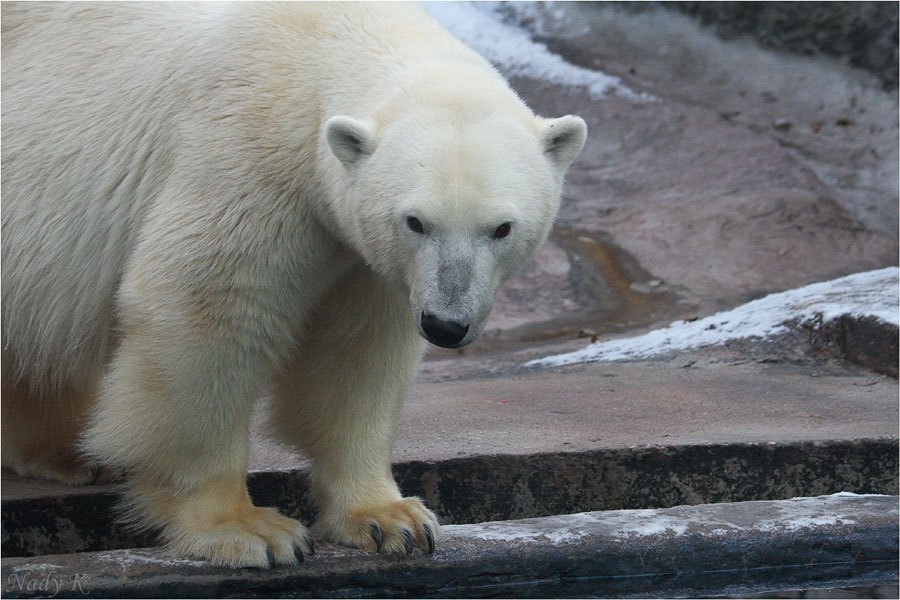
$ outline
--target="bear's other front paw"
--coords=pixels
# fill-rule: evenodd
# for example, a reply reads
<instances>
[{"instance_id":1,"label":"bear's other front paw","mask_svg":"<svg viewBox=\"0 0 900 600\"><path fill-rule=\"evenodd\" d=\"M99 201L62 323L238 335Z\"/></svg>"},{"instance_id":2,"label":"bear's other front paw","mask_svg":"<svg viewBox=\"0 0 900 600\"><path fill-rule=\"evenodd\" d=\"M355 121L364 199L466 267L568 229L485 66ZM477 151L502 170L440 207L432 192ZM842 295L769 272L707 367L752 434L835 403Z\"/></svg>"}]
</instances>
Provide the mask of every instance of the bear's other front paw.
<instances>
[{"instance_id":1,"label":"bear's other front paw","mask_svg":"<svg viewBox=\"0 0 900 600\"><path fill-rule=\"evenodd\" d=\"M313 533L334 542L369 551L395 555L410 555L416 546L429 554L434 552L435 540L440 536L440 527L436 516L416 498L406 498L386 504L358 506L342 516L323 514L312 528Z\"/></svg>"},{"instance_id":2,"label":"bear's other front paw","mask_svg":"<svg viewBox=\"0 0 900 600\"><path fill-rule=\"evenodd\" d=\"M254 507L240 514L233 514L209 527L195 529L183 527L168 531L167 539L169 549L182 556L189 556L207 560L218 566L267 568L277 565L296 565L303 561L304 554L312 554L314 550L312 538L304 526L296 520L282 516L275 509Z\"/></svg>"},{"instance_id":3,"label":"bear's other front paw","mask_svg":"<svg viewBox=\"0 0 900 600\"><path fill-rule=\"evenodd\" d=\"M155 485L137 477L130 482L124 507L145 526L162 526L162 536L169 550L181 556L198 558L209 561L217 566L268 568L275 565L295 565L303 561L304 555L314 552L312 537L306 528L297 520L283 516L275 509L254 506L249 498L242 474L208 481L186 492L175 493L171 488Z\"/></svg>"}]
</instances>

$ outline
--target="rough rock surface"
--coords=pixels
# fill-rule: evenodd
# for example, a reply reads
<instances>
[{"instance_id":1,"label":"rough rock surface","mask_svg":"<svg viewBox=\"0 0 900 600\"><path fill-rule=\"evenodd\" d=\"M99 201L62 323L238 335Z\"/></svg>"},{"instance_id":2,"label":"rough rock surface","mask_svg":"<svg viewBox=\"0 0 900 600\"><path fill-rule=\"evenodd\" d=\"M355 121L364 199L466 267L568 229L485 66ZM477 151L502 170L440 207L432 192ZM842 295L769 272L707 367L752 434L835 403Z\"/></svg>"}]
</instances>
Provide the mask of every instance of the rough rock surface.
<instances>
[{"instance_id":1,"label":"rough rock surface","mask_svg":"<svg viewBox=\"0 0 900 600\"><path fill-rule=\"evenodd\" d=\"M505 5L496 10L570 63L612 75L644 98L610 90L601 97L586 87L555 85L512 68L514 84L531 107L544 114L577 113L585 117L591 132L585 149L570 172L564 206L548 242L528 270L501 289L487 335L471 352L573 336L585 328L597 333L622 331L664 322L674 317L711 313L772 292L898 263L898 105L896 92L885 91L876 76L833 59L771 52L747 40L724 41L689 18L660 8L633 13L608 4Z\"/></svg>"},{"instance_id":2,"label":"rough rock surface","mask_svg":"<svg viewBox=\"0 0 900 600\"><path fill-rule=\"evenodd\" d=\"M750 2L670 2L662 5L699 18L701 22L713 25L718 34L728 39L743 35L751 37L765 47L810 55L827 54L871 71L883 79L886 89L896 89L898 81L898 6L889 2L835 2L823 3L801 2L777 2L761 4Z\"/></svg>"}]
</instances>

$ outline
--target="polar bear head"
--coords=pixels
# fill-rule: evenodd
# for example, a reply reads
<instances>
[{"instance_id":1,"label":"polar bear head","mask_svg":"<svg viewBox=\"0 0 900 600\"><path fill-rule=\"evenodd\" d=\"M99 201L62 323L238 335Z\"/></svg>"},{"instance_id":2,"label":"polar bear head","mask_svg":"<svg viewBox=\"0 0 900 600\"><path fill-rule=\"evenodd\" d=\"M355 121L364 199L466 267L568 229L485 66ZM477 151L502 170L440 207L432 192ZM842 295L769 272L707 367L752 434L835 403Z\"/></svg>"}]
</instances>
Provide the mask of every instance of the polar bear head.
<instances>
[{"instance_id":1,"label":"polar bear head","mask_svg":"<svg viewBox=\"0 0 900 600\"><path fill-rule=\"evenodd\" d=\"M496 290L502 282L522 266L548 234L558 210L564 174L586 141L585 121L572 115L549 120L526 114L476 114L456 110L406 114L385 126L375 120L336 116L328 120L323 132L343 179L335 211L344 240L357 250L372 269L401 286L409 296L411 315L420 334L431 343L448 348L461 348L478 338L491 311Z\"/></svg>"}]
</instances>

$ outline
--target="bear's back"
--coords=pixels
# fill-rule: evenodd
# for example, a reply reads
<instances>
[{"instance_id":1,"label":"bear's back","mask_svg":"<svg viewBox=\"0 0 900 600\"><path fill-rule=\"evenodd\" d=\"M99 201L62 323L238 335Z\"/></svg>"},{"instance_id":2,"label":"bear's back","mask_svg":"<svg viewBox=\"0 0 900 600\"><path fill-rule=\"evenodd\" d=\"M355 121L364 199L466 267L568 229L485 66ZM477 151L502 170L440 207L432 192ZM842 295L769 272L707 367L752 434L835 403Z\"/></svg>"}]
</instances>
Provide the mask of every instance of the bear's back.
<instances>
[{"instance_id":1,"label":"bear's back","mask_svg":"<svg viewBox=\"0 0 900 600\"><path fill-rule=\"evenodd\" d=\"M39 379L56 383L70 373L94 371L105 356L113 320L116 289L147 212L175 168L183 121L190 118L183 103L202 76L195 71L202 58L193 47L202 33L190 26L215 16L189 3L3 3L2 8L2 215L4 378L14 379L31 369Z\"/></svg>"},{"instance_id":2,"label":"bear's back","mask_svg":"<svg viewBox=\"0 0 900 600\"><path fill-rule=\"evenodd\" d=\"M451 37L416 5L397 3L2 3L3 257L2 289L4 346L16 348L16 357L4 356L4 369L71 372L95 369L105 358L114 321L116 292L150 210L174 181L216 198L236 193L239 187L266 185L283 190L312 181L321 124L329 115L345 113L363 117L417 69L420 77L402 93L414 96L442 72L433 66L443 60L471 66L474 73L496 79L498 90L506 86L481 57Z\"/></svg>"}]
</instances>

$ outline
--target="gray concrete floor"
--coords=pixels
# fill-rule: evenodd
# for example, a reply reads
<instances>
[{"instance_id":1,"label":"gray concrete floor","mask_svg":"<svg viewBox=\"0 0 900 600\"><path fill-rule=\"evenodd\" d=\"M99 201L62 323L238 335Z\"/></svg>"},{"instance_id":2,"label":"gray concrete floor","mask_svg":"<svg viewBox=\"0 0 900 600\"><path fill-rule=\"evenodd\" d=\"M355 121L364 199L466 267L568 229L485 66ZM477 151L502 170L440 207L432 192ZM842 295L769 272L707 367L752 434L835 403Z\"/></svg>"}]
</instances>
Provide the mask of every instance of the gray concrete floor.
<instances>
[{"instance_id":1,"label":"gray concrete floor","mask_svg":"<svg viewBox=\"0 0 900 600\"><path fill-rule=\"evenodd\" d=\"M461 379L440 380L447 374L436 369L422 373L410 392L400 418L393 457L395 461L438 460L483 454L524 454L652 445L676 445L706 443L754 443L898 437L898 380L841 362L770 362L713 349L662 360L630 363L597 363L560 369L497 375L482 371ZM305 462L286 448L267 440L259 420L251 467L255 470L301 466Z\"/></svg>"}]
</instances>

